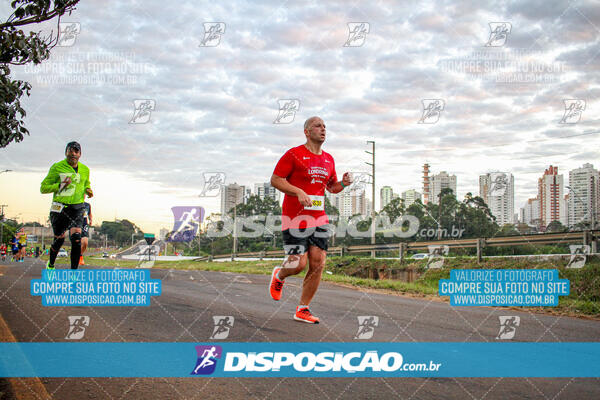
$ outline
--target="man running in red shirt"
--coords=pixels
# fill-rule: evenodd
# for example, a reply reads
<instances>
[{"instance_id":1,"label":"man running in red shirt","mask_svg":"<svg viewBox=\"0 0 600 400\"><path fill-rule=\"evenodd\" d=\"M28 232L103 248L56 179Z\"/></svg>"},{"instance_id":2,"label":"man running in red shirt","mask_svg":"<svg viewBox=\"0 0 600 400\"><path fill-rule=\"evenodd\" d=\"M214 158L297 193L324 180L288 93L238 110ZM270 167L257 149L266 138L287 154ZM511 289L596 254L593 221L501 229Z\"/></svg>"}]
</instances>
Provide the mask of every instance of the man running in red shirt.
<instances>
[{"instance_id":1,"label":"man running in red shirt","mask_svg":"<svg viewBox=\"0 0 600 400\"><path fill-rule=\"evenodd\" d=\"M304 123L304 133L307 140L305 144L288 150L278 162L271 178L271 185L285 194L282 210L282 230L286 259L281 267L275 267L272 273L270 285L270 295L275 301L280 299L285 278L302 272L308 263L309 269L304 279L300 303L294 316L295 320L311 323L319 323L319 319L311 314L308 307L318 288L325 263L329 232L326 228L329 221L324 209L325 201L325 189L332 193L338 193L351 183L350 173L345 173L341 182L337 181L334 161L331 155L320 149L326 138L326 126L320 117L311 117Z\"/></svg>"}]
</instances>

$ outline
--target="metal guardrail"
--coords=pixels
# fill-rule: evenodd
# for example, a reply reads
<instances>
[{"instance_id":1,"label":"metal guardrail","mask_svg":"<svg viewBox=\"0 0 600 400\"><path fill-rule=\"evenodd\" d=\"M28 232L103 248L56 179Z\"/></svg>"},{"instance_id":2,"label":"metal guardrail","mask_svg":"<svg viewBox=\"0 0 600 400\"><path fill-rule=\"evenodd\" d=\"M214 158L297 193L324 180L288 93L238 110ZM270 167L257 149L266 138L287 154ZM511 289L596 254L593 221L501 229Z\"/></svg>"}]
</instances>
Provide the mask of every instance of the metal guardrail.
<instances>
[{"instance_id":1,"label":"metal guardrail","mask_svg":"<svg viewBox=\"0 0 600 400\"><path fill-rule=\"evenodd\" d=\"M338 253L341 255L355 253L365 253L373 251L397 251L401 260L407 251L412 250L428 250L428 246L447 246L451 248L477 248L478 258L481 258L481 249L484 247L492 247L526 245L551 244L574 244L572 243L592 244L595 248L598 239L600 238L600 230L594 230L592 231L584 231L557 233L552 233L485 238L454 239L450 240L418 242L407 242L358 245L343 247L337 246L328 248L328 253ZM273 250L269 251L236 253L234 257L253 258L284 257L284 250ZM232 258L232 254L214 255L212 259L217 259ZM597 249L593 248L591 253L595 253Z\"/></svg>"}]
</instances>

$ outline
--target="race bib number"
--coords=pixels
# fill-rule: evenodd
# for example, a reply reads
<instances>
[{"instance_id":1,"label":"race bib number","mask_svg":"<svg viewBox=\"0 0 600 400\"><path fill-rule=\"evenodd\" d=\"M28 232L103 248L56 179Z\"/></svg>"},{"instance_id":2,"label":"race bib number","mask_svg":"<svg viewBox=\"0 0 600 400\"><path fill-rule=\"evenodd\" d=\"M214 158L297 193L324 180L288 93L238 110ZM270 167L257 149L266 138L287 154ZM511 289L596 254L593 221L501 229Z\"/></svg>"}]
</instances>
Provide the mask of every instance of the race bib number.
<instances>
[{"instance_id":1,"label":"race bib number","mask_svg":"<svg viewBox=\"0 0 600 400\"><path fill-rule=\"evenodd\" d=\"M63 210L64 206L62 203L57 202L53 202L51 206L50 212L54 212L59 213Z\"/></svg>"},{"instance_id":2,"label":"race bib number","mask_svg":"<svg viewBox=\"0 0 600 400\"><path fill-rule=\"evenodd\" d=\"M324 210L325 199L324 196L316 196L308 195L311 200L311 206L307 207L306 205L303 209L310 210Z\"/></svg>"}]
</instances>

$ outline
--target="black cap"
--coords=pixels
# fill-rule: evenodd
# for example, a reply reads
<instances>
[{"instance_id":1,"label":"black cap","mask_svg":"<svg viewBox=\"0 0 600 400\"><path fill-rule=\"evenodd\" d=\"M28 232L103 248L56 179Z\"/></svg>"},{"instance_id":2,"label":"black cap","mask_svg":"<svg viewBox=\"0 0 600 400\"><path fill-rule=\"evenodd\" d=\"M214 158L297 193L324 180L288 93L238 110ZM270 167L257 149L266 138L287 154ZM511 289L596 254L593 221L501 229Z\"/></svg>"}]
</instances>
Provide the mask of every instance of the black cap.
<instances>
[{"instance_id":1,"label":"black cap","mask_svg":"<svg viewBox=\"0 0 600 400\"><path fill-rule=\"evenodd\" d=\"M75 141L71 141L73 142L69 142L66 146L65 152L66 152L70 149L68 148L73 148L81 152L81 147L79 143Z\"/></svg>"}]
</instances>

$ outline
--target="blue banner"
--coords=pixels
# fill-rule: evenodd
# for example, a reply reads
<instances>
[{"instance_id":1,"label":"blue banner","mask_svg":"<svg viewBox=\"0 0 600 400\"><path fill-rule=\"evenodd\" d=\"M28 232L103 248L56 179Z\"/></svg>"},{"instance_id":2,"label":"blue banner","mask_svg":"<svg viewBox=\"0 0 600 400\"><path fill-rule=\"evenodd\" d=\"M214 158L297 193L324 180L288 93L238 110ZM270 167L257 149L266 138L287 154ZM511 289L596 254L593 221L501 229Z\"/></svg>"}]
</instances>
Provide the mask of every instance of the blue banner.
<instances>
[{"instance_id":1,"label":"blue banner","mask_svg":"<svg viewBox=\"0 0 600 400\"><path fill-rule=\"evenodd\" d=\"M151 279L150 271L146 269L100 269L78 270L46 270L42 271L42 279L31 279L30 284L30 292L32 296L42 296L42 305L47 306L150 306L151 296L159 296L162 291L161 281L157 279Z\"/></svg>"},{"instance_id":2,"label":"blue banner","mask_svg":"<svg viewBox=\"0 0 600 400\"><path fill-rule=\"evenodd\" d=\"M496 270L474 269L451 270L450 279L440 279L438 285L438 292L440 296L450 296L450 305L455 306L557 306L559 297L569 295L570 289L570 283L568 279L559 279L557 269L510 269Z\"/></svg>"},{"instance_id":3,"label":"blue banner","mask_svg":"<svg viewBox=\"0 0 600 400\"><path fill-rule=\"evenodd\" d=\"M267 343L220 342L216 343L0 343L0 376L7 377L240 377L600 377L600 343L382 343L378 342L350 343L292 342Z\"/></svg>"}]
</instances>

